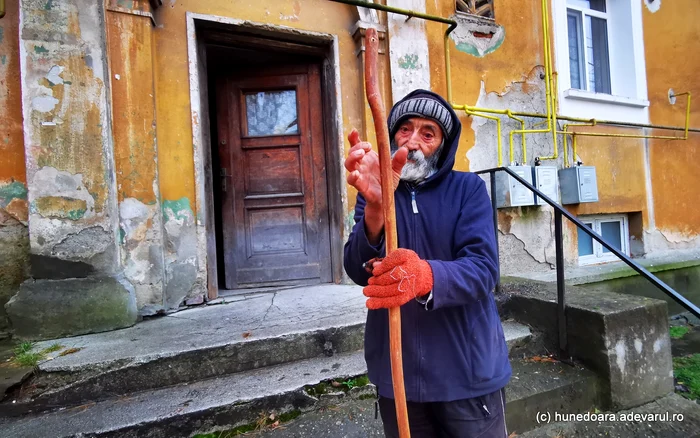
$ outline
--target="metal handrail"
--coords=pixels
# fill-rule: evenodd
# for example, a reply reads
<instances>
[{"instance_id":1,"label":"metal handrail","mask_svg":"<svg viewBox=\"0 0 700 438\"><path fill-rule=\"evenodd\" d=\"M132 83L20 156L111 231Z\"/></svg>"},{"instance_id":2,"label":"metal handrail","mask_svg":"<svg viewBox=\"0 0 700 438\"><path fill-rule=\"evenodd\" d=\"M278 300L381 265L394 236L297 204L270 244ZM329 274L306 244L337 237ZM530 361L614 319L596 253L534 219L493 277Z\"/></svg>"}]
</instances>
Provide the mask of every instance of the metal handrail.
<instances>
[{"instance_id":1,"label":"metal handrail","mask_svg":"<svg viewBox=\"0 0 700 438\"><path fill-rule=\"evenodd\" d=\"M646 269L607 242L598 234L585 225L576 217L513 171L505 166L473 172L479 175L489 173L491 180L491 195L493 210L493 218L496 237L496 243L498 252L498 225L496 207L496 187L495 176L496 172L504 171L552 207L555 211L555 236L556 256L559 333L560 354L565 358L569 359L568 352L566 329L565 300L564 267L562 225L562 215L615 255L643 277L695 316L700 318L700 308L691 302Z\"/></svg>"}]
</instances>

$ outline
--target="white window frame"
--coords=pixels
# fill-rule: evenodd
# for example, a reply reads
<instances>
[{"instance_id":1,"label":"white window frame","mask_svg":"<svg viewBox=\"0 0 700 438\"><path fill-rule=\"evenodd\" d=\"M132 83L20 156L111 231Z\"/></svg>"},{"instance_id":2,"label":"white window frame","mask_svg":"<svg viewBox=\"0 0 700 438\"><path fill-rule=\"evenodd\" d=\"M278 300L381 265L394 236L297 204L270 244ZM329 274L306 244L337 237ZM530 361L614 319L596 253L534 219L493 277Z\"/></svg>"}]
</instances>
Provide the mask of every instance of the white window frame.
<instances>
[{"instance_id":1,"label":"white window frame","mask_svg":"<svg viewBox=\"0 0 700 438\"><path fill-rule=\"evenodd\" d=\"M630 255L629 250L629 221L627 215L619 214L614 215L604 215L582 216L578 218L583 224L591 223L593 231L602 236L601 227L601 223L608 222L620 222L621 242L621 252L628 256ZM602 252L606 249L599 243L592 238L593 250L593 254L581 256L578 256L579 260L579 265L589 265L610 262L619 260L619 258L611 252ZM579 231L576 227L577 236L576 240L578 243L578 235Z\"/></svg>"},{"instance_id":2,"label":"white window frame","mask_svg":"<svg viewBox=\"0 0 700 438\"><path fill-rule=\"evenodd\" d=\"M567 9L581 9L569 4L567 0L552 0L555 66L557 73L557 92L560 113L567 116L637 123L649 123L648 99L643 39L642 2L638 0L606 0L606 13L586 10L587 15L604 14L607 21L608 35L608 49L610 69L611 94L596 93L572 88L569 61Z\"/></svg>"},{"instance_id":3,"label":"white window frame","mask_svg":"<svg viewBox=\"0 0 700 438\"><path fill-rule=\"evenodd\" d=\"M572 10L579 13L582 19L580 23L581 27L581 37L582 41L579 41L579 45L583 48L581 55L584 65L582 71L582 80L584 89L576 89L580 91L589 91L589 71L586 67L589 61L585 43L589 35L588 34L586 23L586 16L598 18L605 20L606 24L606 27L609 27L610 21L610 14L606 7L606 12L601 12L593 9L581 7L578 5L567 2L567 27L568 25L568 11ZM607 34L608 40L607 44L609 51L610 40L609 42L610 29L607 29L606 36ZM611 70L611 64L609 58L608 60L609 70ZM611 71L607 72L612 75Z\"/></svg>"}]
</instances>

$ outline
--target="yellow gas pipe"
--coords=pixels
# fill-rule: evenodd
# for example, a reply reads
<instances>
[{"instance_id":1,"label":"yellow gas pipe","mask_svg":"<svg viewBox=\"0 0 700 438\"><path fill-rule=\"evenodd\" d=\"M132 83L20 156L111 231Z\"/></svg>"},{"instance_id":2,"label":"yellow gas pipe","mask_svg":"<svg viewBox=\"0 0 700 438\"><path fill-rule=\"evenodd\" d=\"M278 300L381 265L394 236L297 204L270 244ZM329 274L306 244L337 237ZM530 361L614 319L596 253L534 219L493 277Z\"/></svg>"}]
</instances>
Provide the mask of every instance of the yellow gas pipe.
<instances>
[{"instance_id":1,"label":"yellow gas pipe","mask_svg":"<svg viewBox=\"0 0 700 438\"><path fill-rule=\"evenodd\" d=\"M687 96L685 122L683 130L684 136L672 136L650 135L605 133L591 132L568 132L569 126L595 126L600 123L595 119L589 120L589 123L577 124L565 124L563 130L556 133L564 135L564 161L565 167L570 167L566 154L567 150L566 135L572 135L573 155L571 164L575 164L575 159L577 151L577 145L576 136L583 136L599 137L622 138L655 139L670 140L688 140L690 116L691 92L685 92L672 95L671 97Z\"/></svg>"},{"instance_id":2,"label":"yellow gas pipe","mask_svg":"<svg viewBox=\"0 0 700 438\"><path fill-rule=\"evenodd\" d=\"M497 147L498 163L498 167L502 167L502 150L501 127L501 121L500 117L488 115L475 112L467 108L466 105L458 106L460 105L452 105L455 110L464 110L467 115L481 117L492 120L495 120L497 124ZM511 161L513 152L511 147Z\"/></svg>"},{"instance_id":3,"label":"yellow gas pipe","mask_svg":"<svg viewBox=\"0 0 700 438\"><path fill-rule=\"evenodd\" d=\"M460 105L452 103L452 90L449 42L449 34L458 26L456 21L441 17L404 9L395 8L375 3L369 3L363 0L330 0L336 2L385 11L442 23L449 24L444 36L444 47L447 99L455 110L463 110L471 116L482 117L497 121L498 155L499 167L502 163L501 125L499 117L487 115L492 114L505 115L520 122L524 126L524 121L516 117L542 118L546 120L533 125L547 124L547 129L523 129L511 131L510 140L510 158L513 163L513 135L519 133L523 136L523 161L526 161L525 133L543 133L552 132L553 138L554 152L552 156L539 158L546 160L558 158L557 134L572 135L574 149L576 145L576 136L620 137L633 138L679 140L687 140L689 131L700 132L698 128L689 128L690 104L690 92L674 94L676 96L687 95L686 122L684 127L645 124L600 120L596 120L596 125L607 125L641 129L645 128L671 130L684 130L684 137L670 136L649 136L643 135L575 132L577 133L556 130L557 119L586 124L591 123L591 119L556 115L556 91L555 74L552 67L551 44L549 34L549 16L547 4L548 0L542 0L542 14L545 60L545 77L547 114L523 112L508 110L475 107L466 105ZM565 155L565 167L569 165Z\"/></svg>"}]
</instances>

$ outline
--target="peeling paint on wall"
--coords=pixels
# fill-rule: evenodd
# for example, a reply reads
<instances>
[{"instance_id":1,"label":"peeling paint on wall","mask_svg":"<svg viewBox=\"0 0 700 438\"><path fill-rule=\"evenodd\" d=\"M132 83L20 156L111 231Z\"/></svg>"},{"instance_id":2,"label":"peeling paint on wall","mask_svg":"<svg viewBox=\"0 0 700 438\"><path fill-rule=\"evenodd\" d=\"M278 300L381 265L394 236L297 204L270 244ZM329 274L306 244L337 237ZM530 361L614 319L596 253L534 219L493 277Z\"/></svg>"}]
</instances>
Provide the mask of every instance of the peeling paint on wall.
<instances>
[{"instance_id":1,"label":"peeling paint on wall","mask_svg":"<svg viewBox=\"0 0 700 438\"><path fill-rule=\"evenodd\" d=\"M472 19L459 14L449 17L458 22L458 27L450 34L450 38L455 42L457 50L478 57L482 57L497 50L501 45L505 38L505 27L482 20Z\"/></svg>"},{"instance_id":2,"label":"peeling paint on wall","mask_svg":"<svg viewBox=\"0 0 700 438\"><path fill-rule=\"evenodd\" d=\"M501 270L504 274L513 274L524 270L545 272L551 270L555 262L555 249L552 231L553 227L553 215L550 207L549 206L499 209L499 230L503 233L498 240L502 247ZM543 68L536 67L519 81L513 82L499 92L487 92L483 80L479 97L474 106L519 111L545 113L545 86L543 78ZM475 145L466 152L472 170L497 167L497 129L494 121L478 117L472 117L471 124L475 137ZM552 155L553 149L551 135L545 134L533 134L526 137L529 161L536 156ZM502 116L503 163L507 166L510 160L508 151L509 139L508 133L512 130L520 128L520 122ZM521 136L516 136L514 142L514 162L522 161ZM528 126L542 120L532 119L527 121ZM465 124L464 131L470 126ZM522 265L527 260L527 266Z\"/></svg>"},{"instance_id":3,"label":"peeling paint on wall","mask_svg":"<svg viewBox=\"0 0 700 438\"><path fill-rule=\"evenodd\" d=\"M301 12L301 4L300 0L295 0L292 5L292 13L287 15L282 12L280 12L279 18L286 21L299 22L299 16Z\"/></svg>"},{"instance_id":4,"label":"peeling paint on wall","mask_svg":"<svg viewBox=\"0 0 700 438\"><path fill-rule=\"evenodd\" d=\"M155 109L155 93L153 77L153 28L149 17L108 10L106 18L108 52L110 59L110 69L112 96L112 116L117 194L119 204L121 260L126 277L134 286L139 313L145 316L164 311L163 226L159 198ZM150 12L148 2L118 1L117 5L121 11L132 9Z\"/></svg>"},{"instance_id":5,"label":"peeling paint on wall","mask_svg":"<svg viewBox=\"0 0 700 438\"><path fill-rule=\"evenodd\" d=\"M656 12L660 9L661 5L661 0L644 0L644 3L647 8L651 13L655 13Z\"/></svg>"},{"instance_id":6,"label":"peeling paint on wall","mask_svg":"<svg viewBox=\"0 0 700 438\"><path fill-rule=\"evenodd\" d=\"M32 187L30 203L30 211L45 218L66 218L72 220L77 219L69 217L69 212L80 210L80 218L91 218L95 216L95 201L93 197L88 191L83 182L83 175L73 175L68 172L60 171L52 167L45 167L40 169L35 173L31 183Z\"/></svg>"},{"instance_id":7,"label":"peeling paint on wall","mask_svg":"<svg viewBox=\"0 0 700 438\"><path fill-rule=\"evenodd\" d=\"M137 306L141 314L152 314L163 310L163 256L161 242L160 212L157 205L147 205L134 198L128 198L120 203L120 232L122 236L122 244L125 250L122 252L125 274L135 288Z\"/></svg>"},{"instance_id":8,"label":"peeling paint on wall","mask_svg":"<svg viewBox=\"0 0 700 438\"><path fill-rule=\"evenodd\" d=\"M430 68L427 37L425 31L425 20L412 20L406 21L405 17L395 14L389 14L388 19L389 51L391 69L392 98L394 103L416 88L430 89ZM422 0L387 0L389 6L424 12L426 3Z\"/></svg>"},{"instance_id":9,"label":"peeling paint on wall","mask_svg":"<svg viewBox=\"0 0 700 438\"><path fill-rule=\"evenodd\" d=\"M411 69L416 70L422 68L419 62L419 58L417 54L407 54L398 59L398 64L400 68L405 69Z\"/></svg>"},{"instance_id":10,"label":"peeling paint on wall","mask_svg":"<svg viewBox=\"0 0 700 438\"><path fill-rule=\"evenodd\" d=\"M162 204L164 227L165 270L166 278L165 296L166 308L177 308L187 298L200 291L195 288L197 277L197 239L195 225L195 217L188 198L182 198L177 200L164 200Z\"/></svg>"},{"instance_id":11,"label":"peeling paint on wall","mask_svg":"<svg viewBox=\"0 0 700 438\"><path fill-rule=\"evenodd\" d=\"M102 4L77 0L54 2L43 0L20 0L20 51L27 177L28 183L30 243L33 254L92 264L100 272L110 275L118 271L118 249L116 241L118 214L116 203L114 174L104 73L105 51Z\"/></svg>"}]
</instances>

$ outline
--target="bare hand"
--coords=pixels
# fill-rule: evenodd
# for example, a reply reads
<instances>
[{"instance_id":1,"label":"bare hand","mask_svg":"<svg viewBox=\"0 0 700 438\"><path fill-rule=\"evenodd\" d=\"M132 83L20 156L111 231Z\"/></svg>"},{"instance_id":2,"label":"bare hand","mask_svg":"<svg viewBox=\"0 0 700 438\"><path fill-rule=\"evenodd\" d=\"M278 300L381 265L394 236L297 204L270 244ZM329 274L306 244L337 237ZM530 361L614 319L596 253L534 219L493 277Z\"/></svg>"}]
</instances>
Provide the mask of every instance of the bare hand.
<instances>
[{"instance_id":1,"label":"bare hand","mask_svg":"<svg viewBox=\"0 0 700 438\"><path fill-rule=\"evenodd\" d=\"M382 195L379 160L377 152L373 151L370 143L361 141L358 133L354 128L348 136L348 140L352 146L345 161L345 166L349 173L347 178L347 182L358 190L364 197L368 205L381 205ZM395 191L398 185L403 167L406 163L409 150L401 146L392 159L392 170L393 188Z\"/></svg>"}]
</instances>

